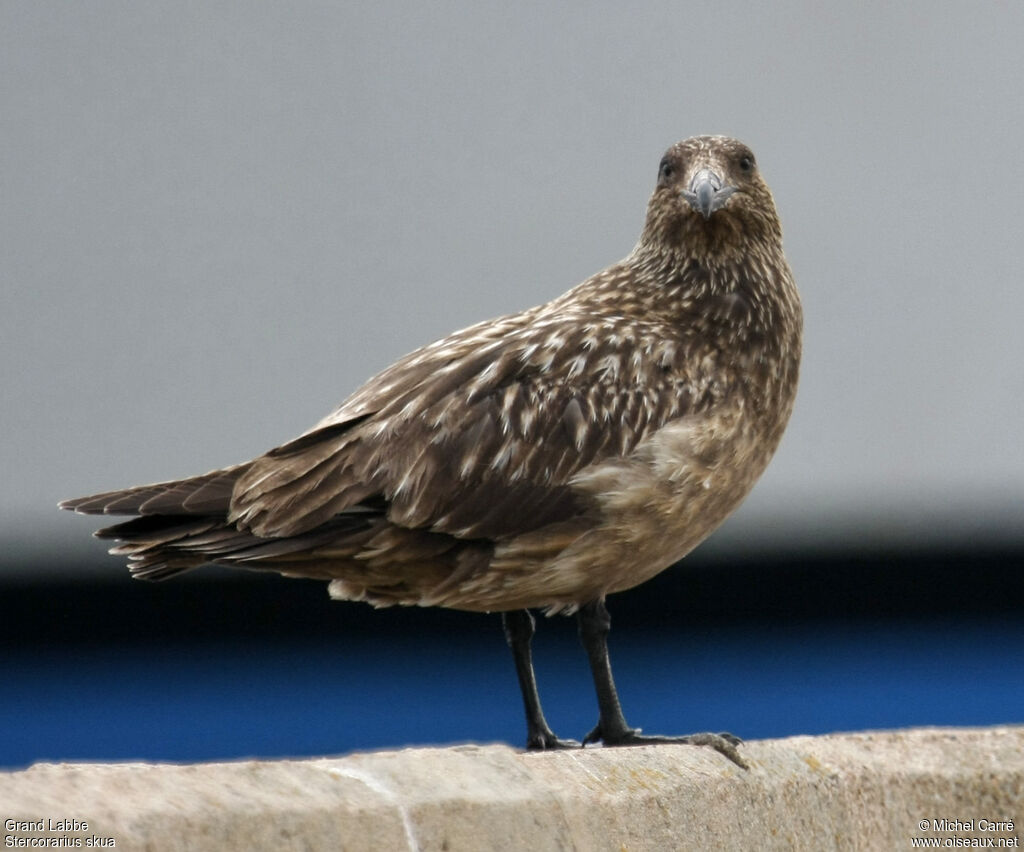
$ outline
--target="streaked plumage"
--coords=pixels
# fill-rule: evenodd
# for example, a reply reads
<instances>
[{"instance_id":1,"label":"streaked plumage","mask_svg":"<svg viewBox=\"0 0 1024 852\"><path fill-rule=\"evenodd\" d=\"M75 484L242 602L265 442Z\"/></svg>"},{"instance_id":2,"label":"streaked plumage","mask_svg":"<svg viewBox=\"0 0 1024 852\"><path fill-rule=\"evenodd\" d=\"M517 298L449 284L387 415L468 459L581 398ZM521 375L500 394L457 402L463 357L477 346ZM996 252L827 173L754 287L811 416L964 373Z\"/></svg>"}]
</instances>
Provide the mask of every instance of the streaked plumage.
<instances>
[{"instance_id":1,"label":"streaked plumage","mask_svg":"<svg viewBox=\"0 0 1024 852\"><path fill-rule=\"evenodd\" d=\"M81 512L140 516L96 533L120 542L111 552L128 556L134 576L159 580L208 562L329 580L331 596L381 605L414 604L483 611L535 608L568 612L645 581L688 553L740 504L771 458L793 407L800 353L801 317L799 298L782 252L781 233L772 198L745 145L723 137L696 137L673 146L664 156L640 241L626 258L545 305L469 327L409 354L372 379L304 435L250 462L188 479L69 500L61 506Z\"/></svg>"}]
</instances>

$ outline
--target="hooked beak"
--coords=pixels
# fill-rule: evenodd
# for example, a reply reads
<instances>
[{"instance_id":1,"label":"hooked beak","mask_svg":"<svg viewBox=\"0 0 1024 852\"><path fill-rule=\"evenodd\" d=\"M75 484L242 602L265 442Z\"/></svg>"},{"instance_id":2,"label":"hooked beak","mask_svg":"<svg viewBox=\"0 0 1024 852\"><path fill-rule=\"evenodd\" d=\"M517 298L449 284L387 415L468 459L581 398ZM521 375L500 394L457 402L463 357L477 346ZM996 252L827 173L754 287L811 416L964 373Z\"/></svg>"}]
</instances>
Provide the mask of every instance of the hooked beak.
<instances>
[{"instance_id":1,"label":"hooked beak","mask_svg":"<svg viewBox=\"0 0 1024 852\"><path fill-rule=\"evenodd\" d=\"M684 190L682 194L693 210L701 214L706 221L713 213L722 208L728 199L737 189L733 186L724 186L722 178L712 170L704 168L698 171L693 177L690 183L689 190Z\"/></svg>"}]
</instances>

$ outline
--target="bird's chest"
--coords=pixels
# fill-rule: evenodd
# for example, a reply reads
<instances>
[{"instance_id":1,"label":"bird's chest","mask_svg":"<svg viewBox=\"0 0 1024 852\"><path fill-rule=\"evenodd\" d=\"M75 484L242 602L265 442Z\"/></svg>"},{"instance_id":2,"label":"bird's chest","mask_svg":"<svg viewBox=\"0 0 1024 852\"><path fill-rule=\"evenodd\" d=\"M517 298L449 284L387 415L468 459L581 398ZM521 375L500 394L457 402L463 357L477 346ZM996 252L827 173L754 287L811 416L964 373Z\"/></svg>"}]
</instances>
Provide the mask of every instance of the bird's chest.
<instances>
[{"instance_id":1,"label":"bird's chest","mask_svg":"<svg viewBox=\"0 0 1024 852\"><path fill-rule=\"evenodd\" d=\"M731 388L711 409L674 419L645 437L628 456L595 467L576 479L575 486L588 493L598 506L602 521L587 538L588 549L595 559L608 561L610 592L642 582L683 557L720 525L744 499L766 467L778 443L788 410L767 414L740 388ZM615 574L613 564L624 560L634 568L627 574ZM780 399L777 404L784 408L788 404Z\"/></svg>"}]
</instances>

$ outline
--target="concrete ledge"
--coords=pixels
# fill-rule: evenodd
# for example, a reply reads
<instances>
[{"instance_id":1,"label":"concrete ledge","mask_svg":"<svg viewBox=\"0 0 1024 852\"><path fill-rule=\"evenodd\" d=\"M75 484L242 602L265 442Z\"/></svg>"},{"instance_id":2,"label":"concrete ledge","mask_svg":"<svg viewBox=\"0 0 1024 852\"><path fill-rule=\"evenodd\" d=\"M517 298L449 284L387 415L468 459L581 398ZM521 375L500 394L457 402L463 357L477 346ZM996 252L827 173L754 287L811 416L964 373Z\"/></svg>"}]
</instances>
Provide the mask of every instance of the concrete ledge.
<instances>
[{"instance_id":1,"label":"concrete ledge","mask_svg":"<svg viewBox=\"0 0 1024 852\"><path fill-rule=\"evenodd\" d=\"M68 838L61 847L163 850L501 850L685 850L726 849L895 850L916 848L914 838L926 838L936 849L995 844L995 848L1019 848L1024 820L1024 726L981 729L925 729L747 742L741 749L751 768L745 772L713 752L685 745L525 754L505 746L467 746L359 754L332 759L187 765L117 764L40 764L23 771L0 774L0 818L6 821L3 848L41 848L40 838Z\"/></svg>"}]
</instances>

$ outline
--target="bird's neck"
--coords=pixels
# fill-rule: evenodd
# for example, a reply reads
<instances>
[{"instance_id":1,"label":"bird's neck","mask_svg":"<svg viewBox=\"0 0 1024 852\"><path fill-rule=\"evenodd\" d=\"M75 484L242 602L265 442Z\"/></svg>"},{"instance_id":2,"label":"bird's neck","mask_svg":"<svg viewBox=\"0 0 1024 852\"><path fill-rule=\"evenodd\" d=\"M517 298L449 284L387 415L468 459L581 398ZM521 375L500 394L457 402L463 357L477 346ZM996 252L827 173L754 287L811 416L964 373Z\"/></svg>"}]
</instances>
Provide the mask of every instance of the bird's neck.
<instances>
[{"instance_id":1,"label":"bird's neck","mask_svg":"<svg viewBox=\"0 0 1024 852\"><path fill-rule=\"evenodd\" d=\"M664 318L683 327L697 326L698 333L714 336L716 331L726 332L732 337L772 340L789 338L800 333L800 306L798 293L780 246L769 243L752 243L743 254L720 255L711 254L697 255L660 246L652 247L641 242L621 264L631 272L642 301ZM795 327L778 328L782 321Z\"/></svg>"}]
</instances>

